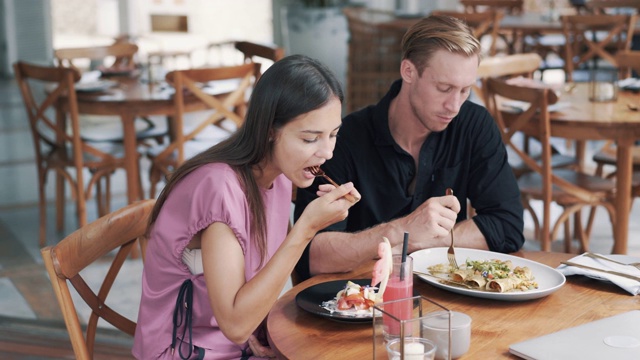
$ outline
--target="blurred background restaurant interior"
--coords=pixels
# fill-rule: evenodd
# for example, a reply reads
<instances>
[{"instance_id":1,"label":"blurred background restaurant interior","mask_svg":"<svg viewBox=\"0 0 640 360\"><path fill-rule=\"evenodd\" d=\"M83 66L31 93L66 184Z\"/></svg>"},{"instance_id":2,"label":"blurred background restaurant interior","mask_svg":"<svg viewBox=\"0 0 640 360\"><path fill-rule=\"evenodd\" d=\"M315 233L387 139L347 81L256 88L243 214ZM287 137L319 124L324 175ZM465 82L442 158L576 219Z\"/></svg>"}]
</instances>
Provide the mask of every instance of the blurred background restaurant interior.
<instances>
[{"instance_id":1,"label":"blurred background restaurant interior","mask_svg":"<svg viewBox=\"0 0 640 360\"><path fill-rule=\"evenodd\" d=\"M0 0L0 358L50 358L42 354L33 357L17 355L6 349L18 343L12 336L23 332L36 350L38 341L68 342L61 314L41 259L39 246L37 178L31 134L22 99L13 75L12 63L19 60L52 65L54 49L107 45L124 36L138 45L137 61L144 76L160 80L168 70L217 65L234 64L240 56L231 44L238 40L277 45L284 48L285 54L302 53L318 58L329 65L346 87L347 81L349 31L346 18L341 10L345 5L375 8L387 11L402 9L427 14L434 10L460 10L460 2L452 0L362 0L356 1L244 0ZM113 307L135 318L140 294L140 276L142 265L140 258L126 260L125 269L130 276L116 280ZM75 204L70 198L65 205L66 221L63 233L55 231L54 181L52 175L48 181L47 230L47 244L54 244L76 229ZM610 253L613 242L609 220L605 211L599 208L590 242L592 251ZM524 0L524 12L547 14L573 10L569 0ZM640 202L634 202L630 217L628 255L640 256ZM126 175L120 170L113 175L111 210L127 205ZM526 249L538 250L541 246L534 238L531 218L525 214ZM544 81L564 83L564 74L560 68L544 71ZM147 193L149 160L141 156L140 163L143 191ZM586 168L596 169L590 158L603 142L589 142L586 151ZM87 202L88 221L98 218L94 199ZM305 6L313 7L317 13L304 17L296 17L297 11ZM107 269L98 267L88 278L98 278ZM328 23L328 30L317 30L311 26L323 22ZM551 249L562 251L562 242L554 241ZM568 144L560 139L554 143L561 149ZM116 338L106 341L123 342L131 340ZM560 210L554 209L555 217Z\"/></svg>"}]
</instances>

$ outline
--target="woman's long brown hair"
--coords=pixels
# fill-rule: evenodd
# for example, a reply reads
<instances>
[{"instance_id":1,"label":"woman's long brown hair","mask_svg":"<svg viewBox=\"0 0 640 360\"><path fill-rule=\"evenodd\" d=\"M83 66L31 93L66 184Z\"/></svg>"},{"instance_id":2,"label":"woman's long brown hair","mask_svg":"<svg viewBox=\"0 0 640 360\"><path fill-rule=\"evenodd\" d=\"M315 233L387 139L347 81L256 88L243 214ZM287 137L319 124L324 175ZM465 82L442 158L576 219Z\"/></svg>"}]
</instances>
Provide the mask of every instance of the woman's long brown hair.
<instances>
[{"instance_id":1,"label":"woman's long brown hair","mask_svg":"<svg viewBox=\"0 0 640 360\"><path fill-rule=\"evenodd\" d=\"M278 130L297 117L321 107L334 97L342 102L344 96L339 82L331 71L319 61L303 55L291 55L275 63L261 76L252 93L244 124L233 134L225 140L186 161L172 173L156 202L149 221L149 234L167 198L176 185L191 172L203 165L211 163L225 163L231 166L237 174L246 193L251 215L251 227L255 242L262 257L260 267L266 258L266 216L261 194L253 173L254 168L259 171L260 162L272 156L274 142L270 140Z\"/></svg>"}]
</instances>

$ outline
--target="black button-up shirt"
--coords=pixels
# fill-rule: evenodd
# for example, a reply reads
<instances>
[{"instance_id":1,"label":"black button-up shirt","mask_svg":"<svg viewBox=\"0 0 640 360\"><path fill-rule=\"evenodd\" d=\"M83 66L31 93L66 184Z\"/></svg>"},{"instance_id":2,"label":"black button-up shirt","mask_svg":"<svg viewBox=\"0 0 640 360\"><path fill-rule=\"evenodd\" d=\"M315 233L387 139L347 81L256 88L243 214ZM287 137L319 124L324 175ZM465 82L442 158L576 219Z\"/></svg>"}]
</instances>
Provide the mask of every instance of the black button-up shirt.
<instances>
[{"instance_id":1,"label":"black button-up shirt","mask_svg":"<svg viewBox=\"0 0 640 360\"><path fill-rule=\"evenodd\" d=\"M516 180L507 160L507 155L498 127L486 109L469 101L463 104L458 114L444 131L430 133L420 150L418 168L415 164L413 157L399 146L392 137L388 122L388 112L391 100L400 92L401 81L396 81L382 100L376 105L367 107L345 117L337 141L333 158L323 165L324 171L338 183L352 181L362 196L362 200L351 208L347 219L324 230L355 232L408 215L427 199L445 195L445 189L451 187L462 205L457 221L467 220L466 202L469 198L477 214L473 219L485 238L491 251L507 253L518 251L524 243L523 230L523 209ZM308 203L316 198L317 187L323 180L318 179L310 188L298 189L294 217L296 221ZM310 276L308 246L296 269L303 279ZM409 190L415 176L415 189L412 195Z\"/></svg>"}]
</instances>

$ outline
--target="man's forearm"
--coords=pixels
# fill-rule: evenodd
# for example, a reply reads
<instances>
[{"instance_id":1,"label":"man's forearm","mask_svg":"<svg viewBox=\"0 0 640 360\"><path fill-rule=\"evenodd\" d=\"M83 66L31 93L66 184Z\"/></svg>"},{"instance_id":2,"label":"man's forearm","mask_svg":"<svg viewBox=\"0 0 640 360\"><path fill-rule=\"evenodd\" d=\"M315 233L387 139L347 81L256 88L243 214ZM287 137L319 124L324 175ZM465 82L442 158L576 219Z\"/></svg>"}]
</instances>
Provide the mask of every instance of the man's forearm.
<instances>
[{"instance_id":1,"label":"man's forearm","mask_svg":"<svg viewBox=\"0 0 640 360\"><path fill-rule=\"evenodd\" d=\"M457 224L454 228L454 245L459 247L470 248L485 250L489 249L487 242L484 236L478 227L472 219L467 219Z\"/></svg>"},{"instance_id":2,"label":"man's forearm","mask_svg":"<svg viewBox=\"0 0 640 360\"><path fill-rule=\"evenodd\" d=\"M410 227L405 224L405 217L355 233L337 232L328 232L318 233L311 242L309 254L309 264L311 276L324 273L343 272L351 271L366 261L377 258L378 244L382 241L382 237L387 237L394 249L394 253L401 251L404 231ZM455 244L460 247L473 248L487 250L488 246L484 237L475 223L471 219L458 223L454 229ZM417 229L409 234L421 239L419 249L412 246L410 252L416 251L425 248L449 246L450 236L439 238L424 239Z\"/></svg>"},{"instance_id":3,"label":"man's forearm","mask_svg":"<svg viewBox=\"0 0 640 360\"><path fill-rule=\"evenodd\" d=\"M336 232L328 232L318 233L311 242L309 253L309 264L311 275L336 272L347 272L352 270L364 262L376 258L378 246L383 237L387 237L393 246L401 244L403 233L402 227L398 225L399 220L395 220L391 222L377 225L373 227L356 233Z\"/></svg>"}]
</instances>

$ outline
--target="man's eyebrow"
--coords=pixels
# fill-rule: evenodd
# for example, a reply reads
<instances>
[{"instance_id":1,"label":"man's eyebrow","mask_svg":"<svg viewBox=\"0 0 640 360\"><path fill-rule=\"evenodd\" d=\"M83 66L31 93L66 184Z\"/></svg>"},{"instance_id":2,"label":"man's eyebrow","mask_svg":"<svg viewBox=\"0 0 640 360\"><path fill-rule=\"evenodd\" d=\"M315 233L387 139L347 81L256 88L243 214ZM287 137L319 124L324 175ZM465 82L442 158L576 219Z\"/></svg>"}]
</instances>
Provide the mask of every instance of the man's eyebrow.
<instances>
[{"instance_id":1,"label":"man's eyebrow","mask_svg":"<svg viewBox=\"0 0 640 360\"><path fill-rule=\"evenodd\" d=\"M472 87L475 83L474 81L474 83L463 86L457 86L451 83L440 81L436 81L436 85L439 86L448 86L456 88L456 87L465 88Z\"/></svg>"}]
</instances>

